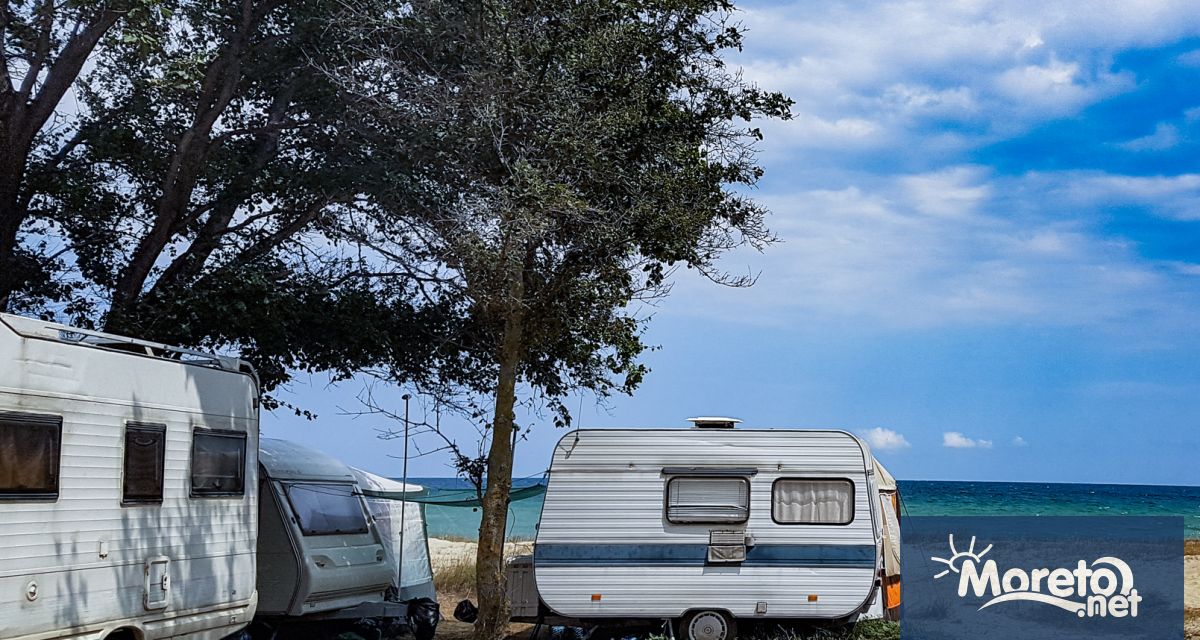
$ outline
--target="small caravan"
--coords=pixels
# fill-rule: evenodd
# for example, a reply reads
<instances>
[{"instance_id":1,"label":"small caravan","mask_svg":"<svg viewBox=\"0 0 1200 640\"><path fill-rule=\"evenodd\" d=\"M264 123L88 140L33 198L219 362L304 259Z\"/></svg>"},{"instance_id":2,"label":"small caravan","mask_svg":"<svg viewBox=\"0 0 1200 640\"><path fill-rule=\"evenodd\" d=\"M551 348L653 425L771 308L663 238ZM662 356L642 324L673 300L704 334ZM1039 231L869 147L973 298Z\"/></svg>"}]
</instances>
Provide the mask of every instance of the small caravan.
<instances>
[{"instance_id":1,"label":"small caravan","mask_svg":"<svg viewBox=\"0 0 1200 640\"><path fill-rule=\"evenodd\" d=\"M851 620L883 616L884 525L875 462L866 443L846 432L826 430L736 429L731 418L703 418L691 429L604 429L571 431L555 447L532 558L515 558L509 569L509 592L514 619L533 622L554 620L584 624L670 620L687 640L726 640L735 636L738 619Z\"/></svg>"},{"instance_id":2,"label":"small caravan","mask_svg":"<svg viewBox=\"0 0 1200 640\"><path fill-rule=\"evenodd\" d=\"M420 505L405 505L403 522L398 497L420 489L354 469L325 454L288 441L265 438L260 443L260 532L258 543L259 618L266 622L290 624L300 620L315 621L356 620L366 618L397 621L405 618L407 600L433 596L432 575ZM392 492L395 496L364 497L364 485L378 494Z\"/></svg>"},{"instance_id":3,"label":"small caravan","mask_svg":"<svg viewBox=\"0 0 1200 640\"><path fill-rule=\"evenodd\" d=\"M214 640L244 628L256 611L255 550L257 504L258 386L250 366L238 360L0 313L0 638L7 640L151 640L167 638Z\"/></svg>"}]
</instances>

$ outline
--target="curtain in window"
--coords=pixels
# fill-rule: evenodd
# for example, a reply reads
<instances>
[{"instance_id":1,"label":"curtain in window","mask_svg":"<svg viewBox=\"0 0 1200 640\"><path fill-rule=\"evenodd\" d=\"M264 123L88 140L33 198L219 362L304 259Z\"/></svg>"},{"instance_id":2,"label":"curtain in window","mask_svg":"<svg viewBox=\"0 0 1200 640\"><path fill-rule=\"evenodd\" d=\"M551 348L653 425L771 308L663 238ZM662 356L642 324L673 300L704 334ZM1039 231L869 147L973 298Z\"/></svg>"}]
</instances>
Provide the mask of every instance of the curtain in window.
<instances>
[{"instance_id":1,"label":"curtain in window","mask_svg":"<svg viewBox=\"0 0 1200 640\"><path fill-rule=\"evenodd\" d=\"M792 524L847 524L853 519L853 484L847 480L824 480L782 479L775 482L773 494L773 513L775 521Z\"/></svg>"},{"instance_id":2,"label":"curtain in window","mask_svg":"<svg viewBox=\"0 0 1200 640\"><path fill-rule=\"evenodd\" d=\"M668 520L675 523L714 522L741 522L747 518L749 509L749 482L743 478L701 478L677 477L668 481Z\"/></svg>"},{"instance_id":3,"label":"curtain in window","mask_svg":"<svg viewBox=\"0 0 1200 640\"><path fill-rule=\"evenodd\" d=\"M60 426L39 417L27 418L20 416L0 415L0 494L15 495L30 495L53 494L58 491L58 463L60 436Z\"/></svg>"}]
</instances>

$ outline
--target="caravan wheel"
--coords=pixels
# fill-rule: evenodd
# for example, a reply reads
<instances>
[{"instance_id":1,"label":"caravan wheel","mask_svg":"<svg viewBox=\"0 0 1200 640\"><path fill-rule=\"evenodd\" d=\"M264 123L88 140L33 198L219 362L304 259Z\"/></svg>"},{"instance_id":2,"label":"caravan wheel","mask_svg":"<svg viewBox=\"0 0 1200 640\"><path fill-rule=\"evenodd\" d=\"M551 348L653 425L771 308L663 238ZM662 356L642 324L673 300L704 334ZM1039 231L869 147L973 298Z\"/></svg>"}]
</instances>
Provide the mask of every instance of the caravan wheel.
<instances>
[{"instance_id":1,"label":"caravan wheel","mask_svg":"<svg viewBox=\"0 0 1200 640\"><path fill-rule=\"evenodd\" d=\"M710 611L698 611L690 613L683 618L680 627L681 640L733 640L736 636L736 625L732 617L722 612L708 610Z\"/></svg>"}]
</instances>

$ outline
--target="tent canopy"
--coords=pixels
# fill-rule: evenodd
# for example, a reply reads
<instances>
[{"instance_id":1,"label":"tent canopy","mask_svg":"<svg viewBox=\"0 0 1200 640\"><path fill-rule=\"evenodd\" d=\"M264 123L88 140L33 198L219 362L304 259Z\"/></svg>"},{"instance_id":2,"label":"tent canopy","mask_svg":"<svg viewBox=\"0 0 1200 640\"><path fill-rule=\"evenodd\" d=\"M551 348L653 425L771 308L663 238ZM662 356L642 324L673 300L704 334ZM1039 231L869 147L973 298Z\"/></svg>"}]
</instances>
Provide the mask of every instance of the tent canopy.
<instances>
[{"instance_id":1,"label":"tent canopy","mask_svg":"<svg viewBox=\"0 0 1200 640\"><path fill-rule=\"evenodd\" d=\"M370 487L360 483L364 496L369 497L396 500L450 507L481 507L481 502L474 490L457 490L431 494L425 489L410 484L407 492L400 482L392 481L396 487L386 488L382 486ZM546 491L546 484L538 484L514 489L510 493L509 501L512 502L542 496Z\"/></svg>"},{"instance_id":2,"label":"tent canopy","mask_svg":"<svg viewBox=\"0 0 1200 640\"><path fill-rule=\"evenodd\" d=\"M882 465L877 459L874 459L874 466L877 478L877 485L880 492L893 492L897 491L897 485L894 476L887 470Z\"/></svg>"}]
</instances>

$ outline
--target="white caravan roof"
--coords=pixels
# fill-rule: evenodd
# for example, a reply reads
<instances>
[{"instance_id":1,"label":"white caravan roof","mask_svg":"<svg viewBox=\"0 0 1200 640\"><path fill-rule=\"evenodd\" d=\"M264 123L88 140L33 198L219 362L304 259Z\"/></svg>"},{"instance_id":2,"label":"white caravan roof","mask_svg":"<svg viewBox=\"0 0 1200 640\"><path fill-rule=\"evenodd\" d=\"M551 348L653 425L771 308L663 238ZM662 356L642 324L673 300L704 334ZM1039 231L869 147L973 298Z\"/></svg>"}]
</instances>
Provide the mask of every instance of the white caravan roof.
<instances>
[{"instance_id":1,"label":"white caravan roof","mask_svg":"<svg viewBox=\"0 0 1200 640\"><path fill-rule=\"evenodd\" d=\"M281 480L300 480L346 482L355 482L355 477L350 468L342 462L319 451L289 441L272 438L261 438L260 443L260 462L270 478Z\"/></svg>"},{"instance_id":2,"label":"white caravan roof","mask_svg":"<svg viewBox=\"0 0 1200 640\"><path fill-rule=\"evenodd\" d=\"M246 373L253 373L253 367L247 362L236 357L224 356L166 344L153 342L64 325L47 321L8 314L0 314L0 322L22 337L49 340L83 346L120 351L133 354L177 361L186 364L191 364Z\"/></svg>"}]
</instances>

